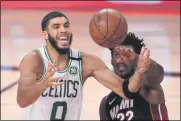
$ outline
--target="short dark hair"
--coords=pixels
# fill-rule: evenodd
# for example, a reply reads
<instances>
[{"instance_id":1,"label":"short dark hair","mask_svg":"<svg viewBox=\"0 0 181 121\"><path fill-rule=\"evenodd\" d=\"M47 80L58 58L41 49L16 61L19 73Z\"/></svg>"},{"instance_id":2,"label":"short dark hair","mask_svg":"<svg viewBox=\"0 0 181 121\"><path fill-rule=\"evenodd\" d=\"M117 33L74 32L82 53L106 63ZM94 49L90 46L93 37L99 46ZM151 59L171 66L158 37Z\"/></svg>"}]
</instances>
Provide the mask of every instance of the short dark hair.
<instances>
[{"instance_id":1,"label":"short dark hair","mask_svg":"<svg viewBox=\"0 0 181 121\"><path fill-rule=\"evenodd\" d=\"M42 31L45 31L47 27L50 20L57 17L65 17L68 21L68 18L62 13L58 11L53 11L49 13L42 19L41 27Z\"/></svg>"},{"instance_id":2,"label":"short dark hair","mask_svg":"<svg viewBox=\"0 0 181 121\"><path fill-rule=\"evenodd\" d=\"M138 39L140 38L136 37L134 33L129 32L126 37L125 40L120 44L123 45L128 46L132 46L133 47L136 54L140 54L141 50L142 47L146 45L142 42L145 40L141 39ZM112 55L113 52L113 48L110 48L111 52Z\"/></svg>"}]
</instances>

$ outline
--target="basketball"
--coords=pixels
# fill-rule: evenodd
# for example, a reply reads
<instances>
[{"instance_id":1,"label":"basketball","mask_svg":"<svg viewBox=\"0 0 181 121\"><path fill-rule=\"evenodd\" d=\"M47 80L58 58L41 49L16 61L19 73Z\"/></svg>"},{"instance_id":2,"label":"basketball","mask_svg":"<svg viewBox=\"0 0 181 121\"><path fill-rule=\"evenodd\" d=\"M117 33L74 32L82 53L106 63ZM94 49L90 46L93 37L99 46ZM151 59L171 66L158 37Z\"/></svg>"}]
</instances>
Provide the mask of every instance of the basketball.
<instances>
[{"instance_id":1,"label":"basketball","mask_svg":"<svg viewBox=\"0 0 181 121\"><path fill-rule=\"evenodd\" d=\"M110 48L114 47L118 45L120 45L121 42L123 42L126 36L128 28L127 22L125 17L118 11L114 9L107 8L99 11L91 18L89 26L89 32L94 42L101 46L106 48Z\"/></svg>"}]
</instances>

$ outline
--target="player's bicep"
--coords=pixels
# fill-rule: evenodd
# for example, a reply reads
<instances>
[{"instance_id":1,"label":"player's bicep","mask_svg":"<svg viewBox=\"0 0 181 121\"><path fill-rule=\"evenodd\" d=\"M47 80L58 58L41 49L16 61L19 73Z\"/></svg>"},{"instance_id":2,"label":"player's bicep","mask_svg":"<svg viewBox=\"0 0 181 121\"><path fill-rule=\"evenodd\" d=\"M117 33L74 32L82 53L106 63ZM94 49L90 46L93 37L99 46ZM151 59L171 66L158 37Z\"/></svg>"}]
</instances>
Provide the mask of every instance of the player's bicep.
<instances>
[{"instance_id":1,"label":"player's bicep","mask_svg":"<svg viewBox=\"0 0 181 121\"><path fill-rule=\"evenodd\" d=\"M99 109L99 112L100 120L108 120L108 114L106 106L107 102L107 96L105 96L101 101Z\"/></svg>"},{"instance_id":2,"label":"player's bicep","mask_svg":"<svg viewBox=\"0 0 181 121\"><path fill-rule=\"evenodd\" d=\"M118 76L113 72L105 65L103 61L98 58L97 58L93 61L94 65L93 63L94 67L94 70L92 74L92 76L102 84L107 87L111 89L116 89L114 88L119 87L115 84L120 84L121 82L119 76Z\"/></svg>"},{"instance_id":3,"label":"player's bicep","mask_svg":"<svg viewBox=\"0 0 181 121\"><path fill-rule=\"evenodd\" d=\"M101 59L95 56L89 55L84 55L83 63L84 65L84 78L86 77L90 77L90 76L94 77L97 81L103 85L116 93L120 96L124 98L127 98L124 95L122 88L122 83L121 78L109 69Z\"/></svg>"},{"instance_id":4,"label":"player's bicep","mask_svg":"<svg viewBox=\"0 0 181 121\"><path fill-rule=\"evenodd\" d=\"M18 88L22 88L23 87L32 85L36 83L36 70L37 64L36 60L38 59L32 57L35 57L31 55L28 55L24 57L20 63L19 67L20 75L18 82Z\"/></svg>"}]
</instances>

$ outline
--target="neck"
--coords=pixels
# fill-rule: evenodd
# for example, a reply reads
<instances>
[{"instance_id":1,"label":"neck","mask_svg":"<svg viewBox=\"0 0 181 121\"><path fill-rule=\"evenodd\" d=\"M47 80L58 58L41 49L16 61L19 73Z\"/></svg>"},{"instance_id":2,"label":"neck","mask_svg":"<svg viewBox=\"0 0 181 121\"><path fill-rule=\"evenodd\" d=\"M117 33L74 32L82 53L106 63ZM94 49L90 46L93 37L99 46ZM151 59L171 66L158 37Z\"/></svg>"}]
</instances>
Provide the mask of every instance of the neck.
<instances>
[{"instance_id":1,"label":"neck","mask_svg":"<svg viewBox=\"0 0 181 121\"><path fill-rule=\"evenodd\" d=\"M46 45L46 48L48 52L50 58L52 62L53 63L54 63L56 67L60 70L64 70L68 64L69 59L68 54L63 55L63 54L58 53L51 45Z\"/></svg>"}]
</instances>

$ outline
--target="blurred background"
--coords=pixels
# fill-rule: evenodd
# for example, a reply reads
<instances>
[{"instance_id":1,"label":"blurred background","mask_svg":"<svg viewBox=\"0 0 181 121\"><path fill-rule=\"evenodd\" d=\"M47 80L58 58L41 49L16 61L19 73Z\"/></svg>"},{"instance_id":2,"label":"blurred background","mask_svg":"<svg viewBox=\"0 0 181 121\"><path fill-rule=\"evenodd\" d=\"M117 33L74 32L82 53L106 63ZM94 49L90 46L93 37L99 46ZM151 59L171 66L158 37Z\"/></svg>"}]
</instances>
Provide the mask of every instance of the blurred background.
<instances>
[{"instance_id":1,"label":"blurred background","mask_svg":"<svg viewBox=\"0 0 181 121\"><path fill-rule=\"evenodd\" d=\"M96 55L103 59L110 69L112 69L110 62L110 53L108 49L100 47L93 42L89 34L89 23L92 16L99 10L103 8L111 8L119 10L124 14L128 22L128 31L133 32L139 37L144 39L146 44L151 50L151 57L163 66L165 71L165 76L162 85L165 94L167 107L169 115L169 119L174 120L180 120L180 2L178 1L104 1L58 1L54 2L46 1L2 1L1 4L1 120L23 120L24 118L23 110L16 104L17 80L19 76L18 68L17 68L21 60L28 52L45 44L45 41L42 36L41 29L41 21L44 16L51 11L56 10L60 11L66 14L71 23L72 29L74 36L72 46L74 48L79 49L85 52ZM89 78L84 85L84 94L81 120L94 120L99 119L99 105L103 96L107 95L110 91L97 82L94 78Z\"/></svg>"}]
</instances>

